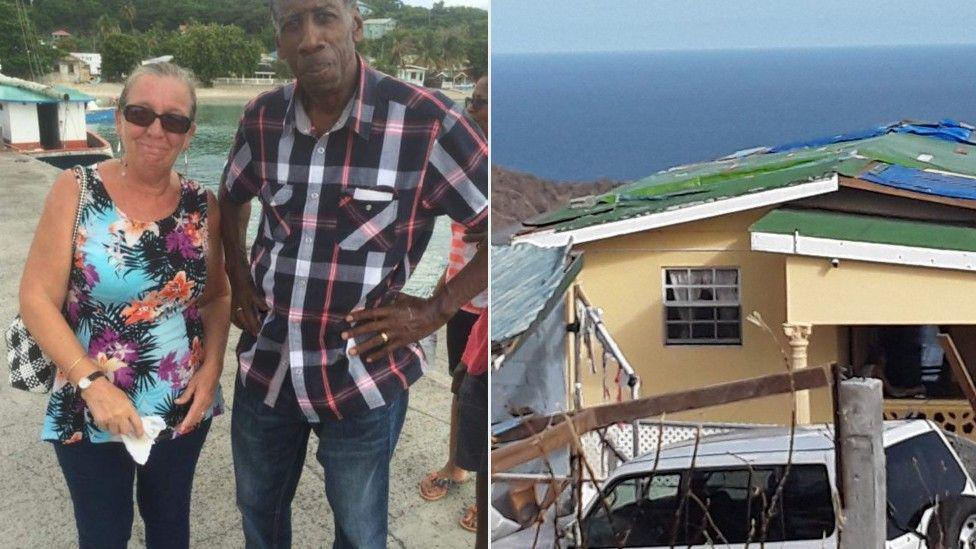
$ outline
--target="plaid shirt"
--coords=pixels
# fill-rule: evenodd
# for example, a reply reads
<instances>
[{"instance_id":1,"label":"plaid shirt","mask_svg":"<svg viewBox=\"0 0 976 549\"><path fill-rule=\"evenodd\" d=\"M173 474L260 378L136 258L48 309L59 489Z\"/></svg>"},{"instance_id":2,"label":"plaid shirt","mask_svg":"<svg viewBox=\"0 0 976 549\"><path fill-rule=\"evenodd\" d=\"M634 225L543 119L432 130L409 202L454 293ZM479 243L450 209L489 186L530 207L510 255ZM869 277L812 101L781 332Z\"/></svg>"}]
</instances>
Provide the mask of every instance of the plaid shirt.
<instances>
[{"instance_id":1,"label":"plaid shirt","mask_svg":"<svg viewBox=\"0 0 976 549\"><path fill-rule=\"evenodd\" d=\"M246 107L223 177L226 199L241 204L257 196L263 208L259 231L251 252L251 272L257 290L270 307L257 338L244 333L238 346L239 375L246 389L260 391L267 405L274 406L289 372L296 401L309 421L341 417L381 406L420 377L427 366L421 349L414 343L369 364L346 351L356 343L343 341L339 333L350 326L344 319L351 309L387 305L408 279L429 243L436 216L446 215L468 227L484 227L487 222L488 159L485 138L464 112L441 94L410 85L373 70L360 60L358 88L338 122L320 138L316 138L293 83L259 96Z\"/></svg>"}]
</instances>

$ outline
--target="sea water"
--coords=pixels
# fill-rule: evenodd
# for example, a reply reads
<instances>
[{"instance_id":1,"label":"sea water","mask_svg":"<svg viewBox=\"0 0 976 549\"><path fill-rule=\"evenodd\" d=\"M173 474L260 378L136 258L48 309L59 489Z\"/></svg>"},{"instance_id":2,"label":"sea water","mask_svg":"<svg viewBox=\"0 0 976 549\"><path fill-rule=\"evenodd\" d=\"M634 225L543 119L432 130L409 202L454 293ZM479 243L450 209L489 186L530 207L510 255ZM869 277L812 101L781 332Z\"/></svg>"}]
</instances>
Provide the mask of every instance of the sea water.
<instances>
[{"instance_id":1,"label":"sea water","mask_svg":"<svg viewBox=\"0 0 976 549\"><path fill-rule=\"evenodd\" d=\"M198 109L196 133L191 142L188 157L187 170L190 177L216 192L229 151L233 143L239 120L243 112L244 104L201 104ZM426 252L405 288L406 292L415 295L425 296L431 293L446 265L450 238L450 222L445 218L439 218ZM90 127L112 143L114 150L118 145L118 137L113 124L98 124ZM252 210L252 218L249 225L248 240L252 241L257 231L260 208L255 206ZM182 154L177 160L175 170L184 172L184 160Z\"/></svg>"},{"instance_id":2,"label":"sea water","mask_svg":"<svg viewBox=\"0 0 976 549\"><path fill-rule=\"evenodd\" d=\"M945 117L976 124L976 46L919 46L800 49L496 55L492 57L492 163L556 180L636 179L676 165L713 159L740 150L864 129L904 119L938 122Z\"/></svg>"}]
</instances>

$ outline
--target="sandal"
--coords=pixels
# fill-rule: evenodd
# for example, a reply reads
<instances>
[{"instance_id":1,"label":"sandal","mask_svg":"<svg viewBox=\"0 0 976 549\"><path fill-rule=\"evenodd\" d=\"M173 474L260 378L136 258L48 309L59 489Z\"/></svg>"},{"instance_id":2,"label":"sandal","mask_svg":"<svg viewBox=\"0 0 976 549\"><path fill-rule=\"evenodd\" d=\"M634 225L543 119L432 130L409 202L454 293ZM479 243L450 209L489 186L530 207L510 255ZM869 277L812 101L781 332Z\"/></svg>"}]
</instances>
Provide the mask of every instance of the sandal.
<instances>
[{"instance_id":1,"label":"sandal","mask_svg":"<svg viewBox=\"0 0 976 549\"><path fill-rule=\"evenodd\" d=\"M475 534L477 531L477 509L476 505L470 505L465 510L464 514L459 521L459 525L464 529Z\"/></svg>"},{"instance_id":2,"label":"sandal","mask_svg":"<svg viewBox=\"0 0 976 549\"><path fill-rule=\"evenodd\" d=\"M420 496L427 501L436 501L445 497L451 488L458 486L468 481L470 477L460 481L456 481L452 479L439 476L438 471L430 473L420 482L419 487Z\"/></svg>"}]
</instances>

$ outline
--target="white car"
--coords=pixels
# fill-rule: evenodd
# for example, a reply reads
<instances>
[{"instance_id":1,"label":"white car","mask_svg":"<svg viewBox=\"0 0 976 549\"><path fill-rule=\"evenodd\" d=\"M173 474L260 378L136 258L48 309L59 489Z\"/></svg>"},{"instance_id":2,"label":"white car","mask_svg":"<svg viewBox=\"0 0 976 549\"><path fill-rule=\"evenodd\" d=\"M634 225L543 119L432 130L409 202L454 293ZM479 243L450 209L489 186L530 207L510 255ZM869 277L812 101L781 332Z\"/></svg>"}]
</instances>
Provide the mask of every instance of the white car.
<instances>
[{"instance_id":1,"label":"white car","mask_svg":"<svg viewBox=\"0 0 976 549\"><path fill-rule=\"evenodd\" d=\"M786 427L754 430L700 438L696 451L694 441L673 444L622 465L604 482L602 502L595 497L584 511L582 521L572 529L575 547L758 547L790 549L838 547L838 516L832 427L823 426L797 427L792 456L788 461L789 431ZM886 549L950 547L976 547L976 487L952 446L936 425L924 420L885 422L883 436L886 460L888 512ZM785 474L780 497L774 496Z\"/></svg>"}]
</instances>

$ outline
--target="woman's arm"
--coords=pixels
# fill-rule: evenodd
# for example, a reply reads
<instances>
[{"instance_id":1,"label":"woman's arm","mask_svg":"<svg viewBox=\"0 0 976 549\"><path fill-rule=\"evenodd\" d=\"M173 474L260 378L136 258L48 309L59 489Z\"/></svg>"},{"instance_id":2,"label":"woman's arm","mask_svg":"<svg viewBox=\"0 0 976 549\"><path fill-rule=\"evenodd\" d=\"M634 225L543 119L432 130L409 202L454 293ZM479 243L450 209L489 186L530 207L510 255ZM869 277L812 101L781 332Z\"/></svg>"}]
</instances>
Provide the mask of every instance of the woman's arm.
<instances>
[{"instance_id":1,"label":"woman's arm","mask_svg":"<svg viewBox=\"0 0 976 549\"><path fill-rule=\"evenodd\" d=\"M19 301L23 321L41 348L58 366L61 376L67 371L68 381L74 385L81 379L98 370L63 317L61 311L67 292L68 279L71 265L72 236L80 192L75 174L71 171L64 171L56 178L47 198L30 248L21 279ZM99 378L87 389L81 392L97 425L115 434L132 433L142 436L142 423L127 396L104 378Z\"/></svg>"},{"instance_id":2,"label":"woman's arm","mask_svg":"<svg viewBox=\"0 0 976 549\"><path fill-rule=\"evenodd\" d=\"M220 229L220 212L214 195L207 191L208 213L207 228L208 250L206 262L207 278L204 292L198 304L203 324L203 362L193 375L184 391L176 401L177 405L192 402L184 420L178 428L178 432L184 432L193 428L199 423L212 403L222 370L230 323L230 294L227 276L224 270L224 257Z\"/></svg>"},{"instance_id":3,"label":"woman's arm","mask_svg":"<svg viewBox=\"0 0 976 549\"><path fill-rule=\"evenodd\" d=\"M87 352L78 341L62 315L61 309L65 300L71 263L71 238L80 190L73 171L64 171L56 178L48 195L31 244L20 282L19 301L23 321L42 349L63 371ZM77 364L72 371L72 380L78 379L78 372L85 369L83 364Z\"/></svg>"}]
</instances>

